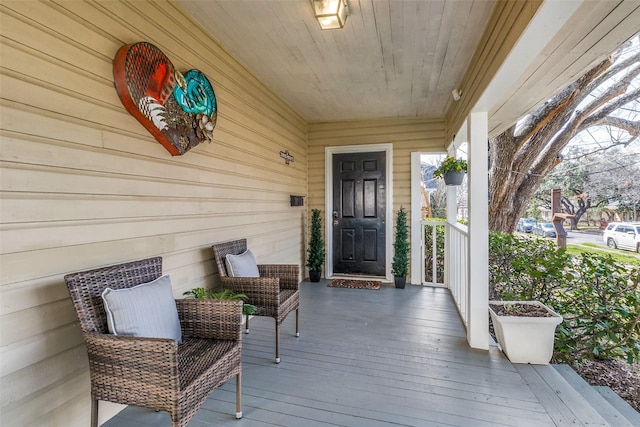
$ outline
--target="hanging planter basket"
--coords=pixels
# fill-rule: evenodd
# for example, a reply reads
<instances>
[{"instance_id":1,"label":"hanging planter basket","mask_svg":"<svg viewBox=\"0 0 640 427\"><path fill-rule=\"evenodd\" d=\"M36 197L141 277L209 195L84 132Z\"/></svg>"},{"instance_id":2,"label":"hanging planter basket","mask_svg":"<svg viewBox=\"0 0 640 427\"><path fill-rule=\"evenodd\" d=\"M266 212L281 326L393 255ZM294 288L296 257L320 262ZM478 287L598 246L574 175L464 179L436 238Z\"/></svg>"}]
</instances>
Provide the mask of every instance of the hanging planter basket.
<instances>
[{"instance_id":1,"label":"hanging planter basket","mask_svg":"<svg viewBox=\"0 0 640 427\"><path fill-rule=\"evenodd\" d=\"M464 178L465 172L461 171L449 171L447 172L446 172L443 178L445 183L445 185L452 186L458 186L462 184Z\"/></svg>"}]
</instances>

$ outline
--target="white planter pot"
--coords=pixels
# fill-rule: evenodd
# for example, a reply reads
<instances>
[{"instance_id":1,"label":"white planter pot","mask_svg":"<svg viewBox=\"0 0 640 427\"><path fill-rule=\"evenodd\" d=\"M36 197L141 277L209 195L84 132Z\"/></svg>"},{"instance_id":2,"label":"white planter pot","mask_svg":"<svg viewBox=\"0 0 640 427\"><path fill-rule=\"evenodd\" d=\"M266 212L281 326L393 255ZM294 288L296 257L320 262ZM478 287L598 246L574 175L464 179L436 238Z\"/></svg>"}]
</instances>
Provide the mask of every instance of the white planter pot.
<instances>
[{"instance_id":1,"label":"white planter pot","mask_svg":"<svg viewBox=\"0 0 640 427\"><path fill-rule=\"evenodd\" d=\"M562 317L545 305L536 301L489 301L490 304L502 305L515 303L542 306L553 316L544 317L499 316L489 307L491 317L498 342L502 350L512 363L548 364L553 354L554 343L556 326L562 322Z\"/></svg>"}]
</instances>

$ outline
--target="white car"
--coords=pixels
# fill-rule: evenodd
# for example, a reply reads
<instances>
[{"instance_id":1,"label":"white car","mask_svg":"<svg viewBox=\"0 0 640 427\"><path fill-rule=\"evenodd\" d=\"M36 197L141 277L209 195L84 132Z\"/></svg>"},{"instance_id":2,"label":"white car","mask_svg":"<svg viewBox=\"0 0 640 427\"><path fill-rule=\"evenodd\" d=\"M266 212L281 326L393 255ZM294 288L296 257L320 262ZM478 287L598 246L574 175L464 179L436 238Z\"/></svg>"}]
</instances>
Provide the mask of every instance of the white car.
<instances>
[{"instance_id":1,"label":"white car","mask_svg":"<svg viewBox=\"0 0 640 427\"><path fill-rule=\"evenodd\" d=\"M630 250L640 253L640 222L626 223L621 223L613 222L608 225L603 234L603 239L609 248L617 248Z\"/></svg>"}]
</instances>

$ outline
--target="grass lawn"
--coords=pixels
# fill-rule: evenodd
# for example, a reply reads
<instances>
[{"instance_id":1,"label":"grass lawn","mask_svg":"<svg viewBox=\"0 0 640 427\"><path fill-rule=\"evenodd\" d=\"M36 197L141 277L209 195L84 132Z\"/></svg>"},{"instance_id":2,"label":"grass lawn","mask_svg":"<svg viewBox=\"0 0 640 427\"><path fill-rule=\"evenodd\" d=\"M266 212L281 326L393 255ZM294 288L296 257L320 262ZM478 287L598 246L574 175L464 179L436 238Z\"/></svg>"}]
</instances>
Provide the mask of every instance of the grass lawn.
<instances>
[{"instance_id":1,"label":"grass lawn","mask_svg":"<svg viewBox=\"0 0 640 427\"><path fill-rule=\"evenodd\" d=\"M617 249L610 249L594 243L582 243L578 244L567 244L567 251L569 254L576 255L586 252L594 253L602 256L610 255L617 261L626 265L640 265L640 254L629 251L625 251Z\"/></svg>"}]
</instances>

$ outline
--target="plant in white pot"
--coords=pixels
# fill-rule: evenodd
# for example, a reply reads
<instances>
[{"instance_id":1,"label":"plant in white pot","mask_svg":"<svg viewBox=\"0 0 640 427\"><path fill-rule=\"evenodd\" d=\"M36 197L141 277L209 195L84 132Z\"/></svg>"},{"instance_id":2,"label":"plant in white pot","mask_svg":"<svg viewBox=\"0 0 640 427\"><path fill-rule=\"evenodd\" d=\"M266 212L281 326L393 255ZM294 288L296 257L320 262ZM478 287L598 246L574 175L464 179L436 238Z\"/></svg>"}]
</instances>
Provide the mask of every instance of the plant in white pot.
<instances>
[{"instance_id":1,"label":"plant in white pot","mask_svg":"<svg viewBox=\"0 0 640 427\"><path fill-rule=\"evenodd\" d=\"M547 306L537 301L489 301L489 310L497 340L502 350L512 363L548 364L553 356L556 326L562 322L563 318Z\"/></svg>"},{"instance_id":2,"label":"plant in white pot","mask_svg":"<svg viewBox=\"0 0 640 427\"><path fill-rule=\"evenodd\" d=\"M449 156L443 161L433 173L433 178L442 178L446 185L461 185L468 168L467 160L461 159L456 159L455 157Z\"/></svg>"}]
</instances>

